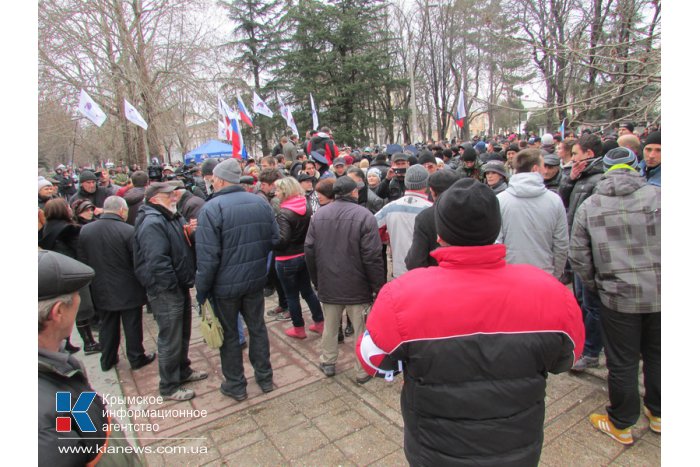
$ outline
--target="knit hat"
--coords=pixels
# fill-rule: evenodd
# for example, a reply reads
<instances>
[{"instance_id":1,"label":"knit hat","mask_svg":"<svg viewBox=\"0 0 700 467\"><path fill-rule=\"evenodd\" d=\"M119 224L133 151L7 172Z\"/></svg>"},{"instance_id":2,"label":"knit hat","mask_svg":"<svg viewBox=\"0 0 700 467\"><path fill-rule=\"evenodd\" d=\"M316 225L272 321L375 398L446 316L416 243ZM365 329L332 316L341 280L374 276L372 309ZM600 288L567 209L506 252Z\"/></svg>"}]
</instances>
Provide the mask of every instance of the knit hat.
<instances>
[{"instance_id":1,"label":"knit hat","mask_svg":"<svg viewBox=\"0 0 700 467\"><path fill-rule=\"evenodd\" d=\"M175 190L176 187L167 183L160 182L156 182L151 184L146 188L145 193L145 200L148 201L154 196L160 193L169 193Z\"/></svg>"},{"instance_id":2,"label":"knit hat","mask_svg":"<svg viewBox=\"0 0 700 467\"><path fill-rule=\"evenodd\" d=\"M482 168L482 172L485 174L488 172L493 172L498 174L507 179L507 174L503 162L494 160L486 163Z\"/></svg>"},{"instance_id":3,"label":"knit hat","mask_svg":"<svg viewBox=\"0 0 700 467\"><path fill-rule=\"evenodd\" d=\"M478 153L482 153L485 152L486 148L486 143L482 141L478 141L474 146L474 148Z\"/></svg>"},{"instance_id":4,"label":"knit hat","mask_svg":"<svg viewBox=\"0 0 700 467\"><path fill-rule=\"evenodd\" d=\"M547 133L542 136L541 141L542 145L553 145L554 143L554 139L552 134Z\"/></svg>"},{"instance_id":5,"label":"knit hat","mask_svg":"<svg viewBox=\"0 0 700 467\"><path fill-rule=\"evenodd\" d=\"M543 156L544 162L545 165L550 166L559 166L561 165L561 161L559 157L555 154L547 154Z\"/></svg>"},{"instance_id":6,"label":"knit hat","mask_svg":"<svg viewBox=\"0 0 700 467\"><path fill-rule=\"evenodd\" d=\"M333 160L333 166L342 165L342 166L346 166L347 164L345 158L341 156L338 157Z\"/></svg>"},{"instance_id":7,"label":"knit hat","mask_svg":"<svg viewBox=\"0 0 700 467\"><path fill-rule=\"evenodd\" d=\"M424 190L428 187L428 182L429 174L426 168L419 164L416 164L409 167L406 173L404 180L405 188L408 190Z\"/></svg>"},{"instance_id":8,"label":"knit hat","mask_svg":"<svg viewBox=\"0 0 700 467\"><path fill-rule=\"evenodd\" d=\"M43 177L39 177L38 180L38 190L40 190L44 187L48 186L52 186L52 182Z\"/></svg>"},{"instance_id":9,"label":"knit hat","mask_svg":"<svg viewBox=\"0 0 700 467\"><path fill-rule=\"evenodd\" d=\"M509 145L506 151L506 153L511 151L515 151L516 153L520 151L520 148L518 144L513 144Z\"/></svg>"},{"instance_id":10,"label":"knit hat","mask_svg":"<svg viewBox=\"0 0 700 467\"><path fill-rule=\"evenodd\" d=\"M374 175L380 179L381 180L382 179L381 172L380 170L374 167L371 167L367 172L367 176Z\"/></svg>"},{"instance_id":11,"label":"knit hat","mask_svg":"<svg viewBox=\"0 0 700 467\"><path fill-rule=\"evenodd\" d=\"M477 157L477 153L475 149L470 147L471 148L466 148L461 156L461 159L465 162L475 162Z\"/></svg>"},{"instance_id":12,"label":"knit hat","mask_svg":"<svg viewBox=\"0 0 700 467\"><path fill-rule=\"evenodd\" d=\"M213 175L213 169L218 165L218 161L215 159L207 159L202 163L201 168L201 170L202 176Z\"/></svg>"},{"instance_id":13,"label":"knit hat","mask_svg":"<svg viewBox=\"0 0 700 467\"><path fill-rule=\"evenodd\" d=\"M656 131L651 133L647 136L645 143L645 145L652 144L657 144L661 145L661 133L660 131Z\"/></svg>"},{"instance_id":14,"label":"knit hat","mask_svg":"<svg viewBox=\"0 0 700 467\"><path fill-rule=\"evenodd\" d=\"M79 179L79 183L82 183L86 181L94 181L98 180L94 172L90 170L85 170L80 174Z\"/></svg>"},{"instance_id":15,"label":"knit hat","mask_svg":"<svg viewBox=\"0 0 700 467\"><path fill-rule=\"evenodd\" d=\"M435 203L435 218L437 233L447 243L454 246L480 246L493 244L497 238L501 227L501 216L499 202L493 190L486 185L472 178L461 178L443 193Z\"/></svg>"},{"instance_id":16,"label":"knit hat","mask_svg":"<svg viewBox=\"0 0 700 467\"><path fill-rule=\"evenodd\" d=\"M435 157L432 153L426 151L425 153L422 153L418 159L418 163L422 165L423 164L428 163L437 164L437 161Z\"/></svg>"},{"instance_id":17,"label":"knit hat","mask_svg":"<svg viewBox=\"0 0 700 467\"><path fill-rule=\"evenodd\" d=\"M625 164L637 170L638 164L637 157L633 151L625 147L618 147L607 152L603 158L603 164L607 172L612 166L619 164Z\"/></svg>"},{"instance_id":18,"label":"knit hat","mask_svg":"<svg viewBox=\"0 0 700 467\"><path fill-rule=\"evenodd\" d=\"M347 195L353 192L357 187L357 183L353 179L345 175L340 177L334 182L333 187L333 192L335 196L342 196Z\"/></svg>"},{"instance_id":19,"label":"knit hat","mask_svg":"<svg viewBox=\"0 0 700 467\"><path fill-rule=\"evenodd\" d=\"M213 170L213 175L227 182L237 184L239 183L242 171L239 163L237 159L230 158L218 164Z\"/></svg>"},{"instance_id":20,"label":"knit hat","mask_svg":"<svg viewBox=\"0 0 700 467\"><path fill-rule=\"evenodd\" d=\"M431 174L428 180L428 186L438 195L442 194L445 191L457 181L459 177L455 171L450 169L444 169Z\"/></svg>"}]
</instances>

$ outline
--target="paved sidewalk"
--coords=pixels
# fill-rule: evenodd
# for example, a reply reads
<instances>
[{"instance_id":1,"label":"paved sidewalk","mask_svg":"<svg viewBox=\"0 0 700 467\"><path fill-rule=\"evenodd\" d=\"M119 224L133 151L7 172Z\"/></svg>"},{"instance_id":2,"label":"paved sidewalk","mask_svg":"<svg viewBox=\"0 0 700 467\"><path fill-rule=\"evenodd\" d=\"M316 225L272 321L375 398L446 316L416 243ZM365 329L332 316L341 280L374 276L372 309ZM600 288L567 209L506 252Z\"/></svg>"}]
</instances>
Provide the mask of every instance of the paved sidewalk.
<instances>
[{"instance_id":1,"label":"paved sidewalk","mask_svg":"<svg viewBox=\"0 0 700 467\"><path fill-rule=\"evenodd\" d=\"M275 321L266 316L270 338L275 391L264 395L255 382L246 350L244 356L249 398L241 404L223 395L218 390L222 380L218 352L210 349L203 343L199 330L199 315L194 311L190 354L193 369L210 371L210 378L189 385L197 394L193 400L185 402L166 402L160 405L129 407L133 409L175 409L208 410L205 418L135 418L133 424L158 424L158 431L133 433L141 446L151 446L153 453L146 455L149 466L192 465L234 465L239 466L274 465L371 465L384 466L407 465L403 452L402 422L399 402L402 380L399 375L392 384L377 378L360 387L352 378L353 349L348 339L341 345L336 377L327 378L318 369L320 336L310 332L305 340L291 339L282 333L292 322ZM544 438L541 465L660 465L660 435L651 432L643 414L633 430L636 443L627 448L593 429L586 418L590 413L603 411L607 400L604 369L589 370L579 376L568 374L550 376L547 389ZM103 373L95 363L99 356L76 354L86 362L91 382L97 391L124 396L158 396L158 362L133 372L129 367L122 344L117 370ZM156 351L157 327L152 315L144 313L144 345L147 351ZM276 305L274 296L266 300L266 311ZM181 453L186 446L195 453ZM307 327L311 320L305 307Z\"/></svg>"}]
</instances>

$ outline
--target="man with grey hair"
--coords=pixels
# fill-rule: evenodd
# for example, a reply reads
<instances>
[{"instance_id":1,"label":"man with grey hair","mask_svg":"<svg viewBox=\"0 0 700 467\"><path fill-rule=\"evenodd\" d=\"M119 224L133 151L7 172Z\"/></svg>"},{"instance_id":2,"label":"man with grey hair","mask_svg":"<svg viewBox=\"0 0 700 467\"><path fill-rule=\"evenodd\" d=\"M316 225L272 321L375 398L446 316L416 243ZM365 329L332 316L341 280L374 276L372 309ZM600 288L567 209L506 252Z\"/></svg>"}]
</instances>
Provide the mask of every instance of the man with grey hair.
<instances>
[{"instance_id":1,"label":"man with grey hair","mask_svg":"<svg viewBox=\"0 0 700 467\"><path fill-rule=\"evenodd\" d=\"M182 387L183 383L197 381L208 377L208 372L192 370L188 355L192 321L190 289L194 283L195 271L194 251L192 245L193 223L187 224L177 212L175 187L166 183L157 182L149 185L146 191L144 205L139 209L134 232L134 266L136 277L145 290L158 326L158 358L160 378L159 390L164 399L182 401L191 399L196 395L192 389Z\"/></svg>"},{"instance_id":2,"label":"man with grey hair","mask_svg":"<svg viewBox=\"0 0 700 467\"><path fill-rule=\"evenodd\" d=\"M223 328L223 344L220 349L221 364L224 380L219 388L222 393L240 402L248 397L238 329L238 315L242 315L249 332L249 357L256 381L264 394L273 390L273 374L270 358L269 340L264 320L264 298L263 291L267 278L268 256L279 239L279 231L271 205L258 196L248 192L239 184L242 170L238 160L228 159L213 168L213 195L199 212L196 234L196 246L197 268L196 276L197 302L202 305L208 298Z\"/></svg>"},{"instance_id":3,"label":"man with grey hair","mask_svg":"<svg viewBox=\"0 0 700 467\"><path fill-rule=\"evenodd\" d=\"M79 289L88 285L95 276L95 270L80 262L56 252L40 250L38 255L38 456L49 465L89 465L96 459L104 447L118 448L103 452L100 460L110 465L142 465L140 460L119 430L104 429L111 421L105 416L106 406L101 397L94 395L94 389L90 386L83 364L62 348L63 340L71 334L80 302ZM88 401L86 414L92 426L86 426L59 410L69 412L73 404L91 394L93 398Z\"/></svg>"},{"instance_id":4,"label":"man with grey hair","mask_svg":"<svg viewBox=\"0 0 700 467\"><path fill-rule=\"evenodd\" d=\"M154 353L146 354L143 346L142 307L146 302L146 295L144 289L135 276L133 260L133 243L134 227L126 223L129 211L126 200L117 196L110 196L105 200L103 213L99 219L84 226L80 232L78 250L79 259L96 270L96 277L90 286L94 305L102 319L99 338L102 349L100 361L102 370L107 371L117 364L120 339L120 320L124 329L127 356L132 369L138 369L152 362L156 358Z\"/></svg>"}]
</instances>

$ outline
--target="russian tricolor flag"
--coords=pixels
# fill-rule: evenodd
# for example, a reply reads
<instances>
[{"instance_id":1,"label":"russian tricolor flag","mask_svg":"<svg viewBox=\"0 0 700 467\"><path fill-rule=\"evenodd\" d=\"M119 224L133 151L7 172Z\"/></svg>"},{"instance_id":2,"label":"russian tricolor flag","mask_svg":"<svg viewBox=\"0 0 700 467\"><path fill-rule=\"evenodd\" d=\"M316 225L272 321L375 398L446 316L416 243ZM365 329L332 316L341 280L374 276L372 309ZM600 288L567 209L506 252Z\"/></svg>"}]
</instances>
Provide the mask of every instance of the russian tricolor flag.
<instances>
[{"instance_id":1,"label":"russian tricolor flag","mask_svg":"<svg viewBox=\"0 0 700 467\"><path fill-rule=\"evenodd\" d=\"M230 120L226 116L227 125L230 129L229 134L232 145L232 157L238 159L247 159L247 151L243 141L243 137L240 124L236 118Z\"/></svg>"},{"instance_id":2,"label":"russian tricolor flag","mask_svg":"<svg viewBox=\"0 0 700 467\"><path fill-rule=\"evenodd\" d=\"M241 120L247 124L248 126L253 127L252 118L251 120L250 115L242 100L239 95L237 97L238 107L240 115Z\"/></svg>"}]
</instances>

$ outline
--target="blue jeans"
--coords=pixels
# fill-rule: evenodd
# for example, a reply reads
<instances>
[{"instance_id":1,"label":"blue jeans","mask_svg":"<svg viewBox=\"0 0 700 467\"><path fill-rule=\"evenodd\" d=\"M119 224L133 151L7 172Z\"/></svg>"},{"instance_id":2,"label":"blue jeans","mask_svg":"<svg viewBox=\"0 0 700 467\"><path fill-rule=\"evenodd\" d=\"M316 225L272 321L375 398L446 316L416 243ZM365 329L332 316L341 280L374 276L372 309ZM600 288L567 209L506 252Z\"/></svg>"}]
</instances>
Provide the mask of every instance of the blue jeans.
<instances>
[{"instance_id":1,"label":"blue jeans","mask_svg":"<svg viewBox=\"0 0 700 467\"><path fill-rule=\"evenodd\" d=\"M223 344L220 350L222 373L225 379L221 386L223 391L233 394L241 394L246 392L247 382L245 377L242 359L243 355L239 338L239 314L243 317L249 333L249 358L255 374L256 381L261 385L272 381L273 372L270 361L269 339L264 320L264 295L262 290L239 297L233 298L213 297L211 302L215 313L221 324L224 332Z\"/></svg>"},{"instance_id":2,"label":"blue jeans","mask_svg":"<svg viewBox=\"0 0 700 467\"><path fill-rule=\"evenodd\" d=\"M303 319L299 295L301 294L310 309L314 322L320 322L324 321L323 312L319 301L315 293L312 288L304 256L288 259L290 260L276 261L275 265L278 278L279 278L287 300L288 308L292 321L294 327L303 327L305 323Z\"/></svg>"},{"instance_id":3,"label":"blue jeans","mask_svg":"<svg viewBox=\"0 0 700 467\"><path fill-rule=\"evenodd\" d=\"M583 351L583 356L597 358L603 347L602 328L600 320L600 311L602 305L597 291L591 291L584 286L583 282L578 274L574 274L574 288L577 299L582 309L586 336Z\"/></svg>"},{"instance_id":4,"label":"blue jeans","mask_svg":"<svg viewBox=\"0 0 700 467\"><path fill-rule=\"evenodd\" d=\"M192 317L191 300L188 288L178 288L173 290L169 290L156 293L148 292L147 294L153 314L159 328L157 344L158 352L158 360L160 379L159 387L161 395L171 395L180 387L181 383L191 375L192 371L188 357Z\"/></svg>"}]
</instances>

